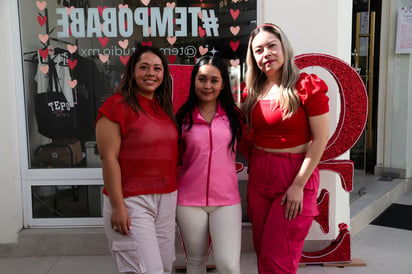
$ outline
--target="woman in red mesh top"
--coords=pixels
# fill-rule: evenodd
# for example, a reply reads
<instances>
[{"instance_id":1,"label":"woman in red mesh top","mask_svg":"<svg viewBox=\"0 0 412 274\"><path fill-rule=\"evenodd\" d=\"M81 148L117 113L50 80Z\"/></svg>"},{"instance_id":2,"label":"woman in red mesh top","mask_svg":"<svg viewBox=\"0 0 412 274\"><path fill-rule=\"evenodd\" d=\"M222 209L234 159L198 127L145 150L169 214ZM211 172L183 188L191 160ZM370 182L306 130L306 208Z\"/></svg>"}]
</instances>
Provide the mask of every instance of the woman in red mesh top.
<instances>
[{"instance_id":1,"label":"woman in red mesh top","mask_svg":"<svg viewBox=\"0 0 412 274\"><path fill-rule=\"evenodd\" d=\"M249 166L248 199L248 215L253 227L254 247L257 254L259 273L296 273L305 238L318 211L316 202L319 183L319 174L317 166L327 143L329 135L328 97L326 96L327 86L320 78L313 74L300 73L294 62L293 50L285 34L278 26L271 24L264 24L253 31L250 36L246 62L247 62L246 84L248 89L248 95L243 106L244 115L251 130L253 148L250 153Z\"/></svg>"},{"instance_id":2,"label":"woman in red mesh top","mask_svg":"<svg viewBox=\"0 0 412 274\"><path fill-rule=\"evenodd\" d=\"M178 135L173 109L170 76L166 59L157 48L142 46L135 51L128 62L116 93L107 99L99 110L96 122L96 137L102 163L104 186L104 201L103 218L110 249L115 259L119 273L171 273L174 259L175 217L177 194L176 176Z\"/></svg>"}]
</instances>

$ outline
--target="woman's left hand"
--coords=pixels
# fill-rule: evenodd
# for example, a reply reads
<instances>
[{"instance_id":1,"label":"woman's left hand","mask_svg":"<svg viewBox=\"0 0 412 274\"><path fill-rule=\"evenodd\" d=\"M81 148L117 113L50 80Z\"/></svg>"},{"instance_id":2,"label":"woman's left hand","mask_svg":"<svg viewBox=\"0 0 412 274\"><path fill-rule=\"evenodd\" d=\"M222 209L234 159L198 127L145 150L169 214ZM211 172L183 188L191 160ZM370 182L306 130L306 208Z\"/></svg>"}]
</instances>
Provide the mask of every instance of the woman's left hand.
<instances>
[{"instance_id":1,"label":"woman's left hand","mask_svg":"<svg viewBox=\"0 0 412 274\"><path fill-rule=\"evenodd\" d=\"M289 220L293 220L296 216L302 212L303 202L303 188L299 186L292 184L287 190L285 194L282 198L281 203L282 206L286 204L285 209L285 218Z\"/></svg>"}]
</instances>

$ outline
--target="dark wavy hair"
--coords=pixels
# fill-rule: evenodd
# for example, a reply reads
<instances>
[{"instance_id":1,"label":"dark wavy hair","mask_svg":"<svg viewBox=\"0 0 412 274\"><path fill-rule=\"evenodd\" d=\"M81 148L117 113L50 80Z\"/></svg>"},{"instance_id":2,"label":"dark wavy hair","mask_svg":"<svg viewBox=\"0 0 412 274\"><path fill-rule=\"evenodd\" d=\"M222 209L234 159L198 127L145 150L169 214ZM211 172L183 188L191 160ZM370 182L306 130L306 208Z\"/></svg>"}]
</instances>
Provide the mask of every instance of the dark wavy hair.
<instances>
[{"instance_id":1,"label":"dark wavy hair","mask_svg":"<svg viewBox=\"0 0 412 274\"><path fill-rule=\"evenodd\" d=\"M176 118L180 134L181 134L183 122L188 124L188 130L192 129L193 123L192 112L194 111L195 107L198 103L198 98L195 89L195 79L201 66L210 64L217 68L220 72L224 85L217 99L221 106L225 111L229 119L232 135L231 142L227 145L235 152L235 141L240 140L242 131L243 116L240 110L236 105L231 90L228 69L226 65L222 59L216 57L204 56L199 58L192 70L191 78L191 82L189 94L187 101L177 110Z\"/></svg>"},{"instance_id":2,"label":"dark wavy hair","mask_svg":"<svg viewBox=\"0 0 412 274\"><path fill-rule=\"evenodd\" d=\"M167 59L158 48L151 46L138 46L135 52L130 57L126 65L123 75L119 84L115 90L123 95L123 101L127 103L130 107L138 113L144 112L137 99L136 94L138 87L134 78L135 66L139 61L143 53L150 52L158 56L161 60L163 67L163 80L160 86L155 91L154 95L157 99L159 103L168 115L177 126L174 113L172 99L172 86L170 72Z\"/></svg>"}]
</instances>

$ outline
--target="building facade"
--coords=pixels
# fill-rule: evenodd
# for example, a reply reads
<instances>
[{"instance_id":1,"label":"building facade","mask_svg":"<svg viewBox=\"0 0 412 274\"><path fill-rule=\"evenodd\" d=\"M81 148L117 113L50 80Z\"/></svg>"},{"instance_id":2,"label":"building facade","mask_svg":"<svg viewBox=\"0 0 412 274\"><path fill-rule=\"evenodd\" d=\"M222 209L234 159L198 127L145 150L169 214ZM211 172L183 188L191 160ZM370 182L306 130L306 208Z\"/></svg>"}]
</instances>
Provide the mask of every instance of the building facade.
<instances>
[{"instance_id":1,"label":"building facade","mask_svg":"<svg viewBox=\"0 0 412 274\"><path fill-rule=\"evenodd\" d=\"M52 40L54 50L65 48L71 53L68 45L83 48L102 48L104 42L97 39L83 39L87 33L65 39L63 17L65 1L19 1L6 0L1 2L1 22L3 26L0 30L2 41L0 48L3 55L0 77L3 88L0 94L0 130L1 134L0 183L2 190L0 194L0 244L15 243L21 230L39 227L78 227L101 226L101 198L102 177L94 144L89 132L80 132L81 137L63 135L57 145L62 145L72 151L70 168L52 161L59 155L51 153L48 158L41 153L56 139L53 133L48 133L46 128L41 135L37 119L40 115L35 108L40 80L36 78L41 66L38 62L40 51L47 42L43 34L61 41ZM334 56L348 63L352 64L352 47L353 1L274 1L270 0L240 1L209 1L230 12L226 17L219 18L222 25L235 27L238 22L247 20L247 25L235 36L236 30L226 31L227 40L222 42L232 54L236 42L247 36L251 29L265 22L273 22L282 27L288 35L296 54L320 53ZM396 38L398 27L398 13L400 8L412 6L411 1L404 0L382 1L380 24L379 53L378 94L376 126L376 162L373 169L376 174L408 178L412 177L412 112L408 106L412 101L412 59L410 53L396 54ZM349 223L349 194L341 189L338 175L324 171L321 175L321 185L331 192L330 225L331 231L325 236L317 226L312 227L309 239L334 239L338 232L338 222ZM112 82L105 91L110 92L119 76L119 72L109 67L101 57L90 64L86 75L95 77L93 84ZM314 72L324 75L331 90L331 133L336 126L340 115L337 91L338 87L331 76L315 67ZM125 1L121 5L128 5L130 10L135 11L149 1ZM240 84L243 66L231 66L235 73L232 85ZM75 76L71 70L69 86L78 80L79 99L81 95L80 82L82 72ZM123 48L125 40L118 38L111 46L111 53ZM71 54L66 65L71 69L75 60L87 62L91 58L73 58ZM53 31L54 25L46 26L46 15L48 22L55 22L59 26ZM242 59L241 53L230 56L230 60ZM84 1L89 3L89 11L98 6L91 1ZM242 20L236 16L237 9L244 13ZM205 43L197 46L199 52L207 47ZM338 158L345 159L351 158L348 152ZM84 89L91 89L86 81L81 84ZM146 38L143 27L142 32L134 35ZM245 175L240 174L240 182L246 181ZM89 12L88 20L97 16ZM184 40L184 32L178 40ZM150 38L140 40L149 43ZM102 65L93 69L95 63ZM175 1L182 6L184 1ZM43 4L49 9L46 14ZM46 79L46 85L53 85ZM119 27L119 32L127 30ZM122 62L120 57L116 62ZM151 6L155 7L153 0Z\"/></svg>"}]
</instances>

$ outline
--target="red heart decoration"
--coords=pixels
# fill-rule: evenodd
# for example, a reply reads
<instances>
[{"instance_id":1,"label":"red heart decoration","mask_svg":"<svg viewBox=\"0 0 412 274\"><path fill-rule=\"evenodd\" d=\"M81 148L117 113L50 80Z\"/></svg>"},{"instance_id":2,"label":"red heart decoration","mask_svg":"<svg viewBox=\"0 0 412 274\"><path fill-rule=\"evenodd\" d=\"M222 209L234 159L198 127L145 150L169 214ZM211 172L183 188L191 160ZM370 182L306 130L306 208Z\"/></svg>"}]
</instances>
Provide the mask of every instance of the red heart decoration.
<instances>
[{"instance_id":1,"label":"red heart decoration","mask_svg":"<svg viewBox=\"0 0 412 274\"><path fill-rule=\"evenodd\" d=\"M103 37L100 37L98 38L100 43L102 46L103 47L105 47L107 45L108 39L107 37L101 38Z\"/></svg>"},{"instance_id":2,"label":"red heart decoration","mask_svg":"<svg viewBox=\"0 0 412 274\"><path fill-rule=\"evenodd\" d=\"M98 6L98 11L101 16L102 16L102 11L106 8L108 7L106 6L103 7L103 8L100 6Z\"/></svg>"},{"instance_id":3,"label":"red heart decoration","mask_svg":"<svg viewBox=\"0 0 412 274\"><path fill-rule=\"evenodd\" d=\"M75 58L74 60L68 59L68 65L71 70L73 70L73 68L77 65L77 61Z\"/></svg>"},{"instance_id":4,"label":"red heart decoration","mask_svg":"<svg viewBox=\"0 0 412 274\"><path fill-rule=\"evenodd\" d=\"M230 9L230 12L233 19L236 20L236 19L239 15L240 11L239 9L236 10Z\"/></svg>"},{"instance_id":5,"label":"red heart decoration","mask_svg":"<svg viewBox=\"0 0 412 274\"><path fill-rule=\"evenodd\" d=\"M168 55L168 57L170 64L174 64L174 63L176 59L177 55Z\"/></svg>"},{"instance_id":6,"label":"red heart decoration","mask_svg":"<svg viewBox=\"0 0 412 274\"><path fill-rule=\"evenodd\" d=\"M198 28L199 34L199 35L201 38L205 36L206 32L204 29L199 26Z\"/></svg>"},{"instance_id":7,"label":"red heart decoration","mask_svg":"<svg viewBox=\"0 0 412 274\"><path fill-rule=\"evenodd\" d=\"M239 41L233 42L235 41L230 41L230 45L233 51L236 51L238 49L240 41L239 43Z\"/></svg>"},{"instance_id":8,"label":"red heart decoration","mask_svg":"<svg viewBox=\"0 0 412 274\"><path fill-rule=\"evenodd\" d=\"M152 46L152 41L150 41L146 42L142 41L142 45Z\"/></svg>"},{"instance_id":9,"label":"red heart decoration","mask_svg":"<svg viewBox=\"0 0 412 274\"><path fill-rule=\"evenodd\" d=\"M42 50L43 49L39 49L39 53L42 58L45 59L48 57L48 56L49 51L47 47L46 49Z\"/></svg>"},{"instance_id":10,"label":"red heart decoration","mask_svg":"<svg viewBox=\"0 0 412 274\"><path fill-rule=\"evenodd\" d=\"M128 55L124 56L120 56L120 59L122 63L126 66L127 63L130 57L131 56Z\"/></svg>"},{"instance_id":11,"label":"red heart decoration","mask_svg":"<svg viewBox=\"0 0 412 274\"><path fill-rule=\"evenodd\" d=\"M43 16L38 15L37 17L38 23L41 25L39 26L43 26L46 22L47 20L47 16L41 17Z\"/></svg>"}]
</instances>

